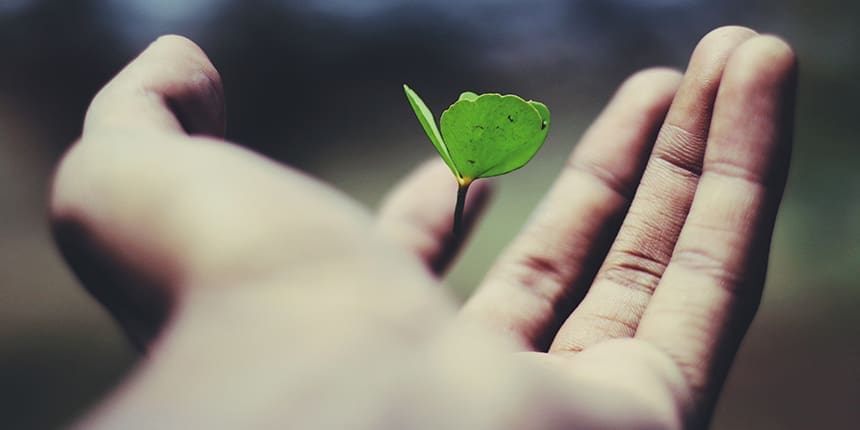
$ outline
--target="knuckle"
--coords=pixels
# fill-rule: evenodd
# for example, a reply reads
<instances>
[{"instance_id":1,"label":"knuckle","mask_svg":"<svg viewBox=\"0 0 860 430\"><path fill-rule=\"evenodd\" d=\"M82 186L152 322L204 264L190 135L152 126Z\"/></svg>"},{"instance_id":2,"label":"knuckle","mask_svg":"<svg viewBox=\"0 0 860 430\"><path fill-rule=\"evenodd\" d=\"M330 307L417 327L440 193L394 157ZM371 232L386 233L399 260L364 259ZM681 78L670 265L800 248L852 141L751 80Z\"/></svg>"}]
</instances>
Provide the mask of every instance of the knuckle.
<instances>
[{"instance_id":1,"label":"knuckle","mask_svg":"<svg viewBox=\"0 0 860 430\"><path fill-rule=\"evenodd\" d=\"M574 262L554 256L535 250L524 251L503 257L503 264L495 265L488 275L488 279L494 279L518 289L534 299L551 307L566 299L566 295L572 292L570 286L581 267Z\"/></svg>"},{"instance_id":2,"label":"knuckle","mask_svg":"<svg viewBox=\"0 0 860 430\"><path fill-rule=\"evenodd\" d=\"M543 257L543 256L530 255L523 258L520 262L527 272L537 273L549 279L556 284L564 284L567 280L567 270L564 270L559 263L552 258Z\"/></svg>"},{"instance_id":3,"label":"knuckle","mask_svg":"<svg viewBox=\"0 0 860 430\"><path fill-rule=\"evenodd\" d=\"M511 267L511 271L508 275L514 284L519 285L549 303L553 303L568 281L568 270L551 258L529 254L515 260Z\"/></svg>"},{"instance_id":4,"label":"knuckle","mask_svg":"<svg viewBox=\"0 0 860 430\"><path fill-rule=\"evenodd\" d=\"M635 193L636 189L636 184L625 180L617 173L598 162L592 161L577 157L572 157L565 165L565 169L583 174L595 179L600 184L626 201L630 201Z\"/></svg>"},{"instance_id":5,"label":"knuckle","mask_svg":"<svg viewBox=\"0 0 860 430\"><path fill-rule=\"evenodd\" d=\"M769 179L765 173L754 171L738 162L726 157L709 160L702 175L709 176L716 176L730 180L739 181L755 189L762 188L769 185Z\"/></svg>"},{"instance_id":6,"label":"knuckle","mask_svg":"<svg viewBox=\"0 0 860 430\"><path fill-rule=\"evenodd\" d=\"M613 312L609 313L599 312L590 313L582 315L582 318L587 321L592 326L596 327L607 337L613 339L631 336L635 333L638 327L639 318L642 313L625 308L620 308L624 311Z\"/></svg>"},{"instance_id":7,"label":"knuckle","mask_svg":"<svg viewBox=\"0 0 860 430\"><path fill-rule=\"evenodd\" d=\"M652 162L660 163L674 172L697 181L702 172L702 157L705 144L704 137L680 126L666 122L658 133L657 141L651 157Z\"/></svg>"},{"instance_id":8,"label":"knuckle","mask_svg":"<svg viewBox=\"0 0 860 430\"><path fill-rule=\"evenodd\" d=\"M738 270L733 270L725 260L720 258L703 248L679 248L672 256L672 263L691 271L708 277L718 284L723 289L730 292L735 292L740 291L738 287L745 284L747 278Z\"/></svg>"},{"instance_id":9,"label":"knuckle","mask_svg":"<svg viewBox=\"0 0 860 430\"><path fill-rule=\"evenodd\" d=\"M619 249L611 253L607 258L605 267L598 276L622 286L650 294L655 290L666 268L666 263L644 251L632 249Z\"/></svg>"}]
</instances>

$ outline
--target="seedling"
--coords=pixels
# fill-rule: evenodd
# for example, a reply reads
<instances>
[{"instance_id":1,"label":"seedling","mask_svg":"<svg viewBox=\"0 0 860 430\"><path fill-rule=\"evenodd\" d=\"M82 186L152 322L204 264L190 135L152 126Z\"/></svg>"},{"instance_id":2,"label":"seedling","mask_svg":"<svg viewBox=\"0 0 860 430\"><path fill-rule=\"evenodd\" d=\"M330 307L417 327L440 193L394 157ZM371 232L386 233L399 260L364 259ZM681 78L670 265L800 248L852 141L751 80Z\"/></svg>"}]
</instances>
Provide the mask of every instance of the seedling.
<instances>
[{"instance_id":1,"label":"seedling","mask_svg":"<svg viewBox=\"0 0 860 430\"><path fill-rule=\"evenodd\" d=\"M522 167L533 157L545 141L550 126L550 113L545 105L536 101L526 101L518 96L489 93L480 95L470 92L463 92L457 101L442 113L438 129L433 114L417 94L404 84L406 96L424 130L441 157L454 174L458 184L458 188L453 227L455 237L461 234L465 201L469 186L474 180L505 174Z\"/></svg>"}]
</instances>

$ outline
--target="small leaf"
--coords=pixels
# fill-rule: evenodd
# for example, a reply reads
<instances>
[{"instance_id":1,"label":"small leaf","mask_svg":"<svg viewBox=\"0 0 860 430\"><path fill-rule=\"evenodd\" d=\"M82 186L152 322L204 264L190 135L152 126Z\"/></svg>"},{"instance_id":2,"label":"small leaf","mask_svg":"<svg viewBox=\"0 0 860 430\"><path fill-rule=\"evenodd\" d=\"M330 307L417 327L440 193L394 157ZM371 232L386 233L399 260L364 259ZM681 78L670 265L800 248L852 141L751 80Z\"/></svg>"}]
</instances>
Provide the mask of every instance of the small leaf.
<instances>
[{"instance_id":1,"label":"small leaf","mask_svg":"<svg viewBox=\"0 0 860 430\"><path fill-rule=\"evenodd\" d=\"M544 104L536 101L526 101L516 95L484 94L480 95L467 91L462 93L457 101L442 113L439 129L431 112L416 93L404 84L404 91L423 128L440 155L455 175L459 186L454 214L453 233L455 237L462 237L463 211L469 186L474 179L501 175L522 167L535 155L547 137L550 123L550 112Z\"/></svg>"},{"instance_id":2,"label":"small leaf","mask_svg":"<svg viewBox=\"0 0 860 430\"><path fill-rule=\"evenodd\" d=\"M484 94L474 97L468 95L473 93L464 93L457 102L444 112L441 117L441 134L456 170L463 179L470 180L504 174L522 167L533 157L542 145L547 135L549 127L549 112L545 105L538 102L528 102L515 95Z\"/></svg>"},{"instance_id":3,"label":"small leaf","mask_svg":"<svg viewBox=\"0 0 860 430\"><path fill-rule=\"evenodd\" d=\"M408 100L425 132L444 161L459 179L460 174L452 160L447 147L437 127L432 113L419 96L410 88L405 83L403 87Z\"/></svg>"},{"instance_id":4,"label":"small leaf","mask_svg":"<svg viewBox=\"0 0 860 430\"><path fill-rule=\"evenodd\" d=\"M528 101L528 103L534 107L538 112L544 122L544 126L548 128L550 124L550 113L547 107L543 103L535 101Z\"/></svg>"},{"instance_id":5,"label":"small leaf","mask_svg":"<svg viewBox=\"0 0 860 430\"><path fill-rule=\"evenodd\" d=\"M468 91L462 92L459 98L458 101L463 100L473 101L478 98L478 94Z\"/></svg>"}]
</instances>

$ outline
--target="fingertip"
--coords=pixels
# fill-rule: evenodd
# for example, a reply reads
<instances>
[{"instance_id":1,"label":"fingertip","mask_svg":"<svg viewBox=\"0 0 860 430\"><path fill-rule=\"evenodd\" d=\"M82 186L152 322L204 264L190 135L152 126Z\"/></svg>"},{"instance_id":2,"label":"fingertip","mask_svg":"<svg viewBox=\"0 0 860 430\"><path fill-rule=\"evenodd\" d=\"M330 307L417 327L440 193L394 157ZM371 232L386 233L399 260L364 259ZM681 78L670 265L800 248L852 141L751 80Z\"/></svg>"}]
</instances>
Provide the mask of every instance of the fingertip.
<instances>
[{"instance_id":1,"label":"fingertip","mask_svg":"<svg viewBox=\"0 0 860 430\"><path fill-rule=\"evenodd\" d=\"M740 25L725 25L716 28L710 31L703 36L703 40L711 38L730 37L737 34L746 34L752 36L757 35L758 32L748 27Z\"/></svg>"},{"instance_id":2,"label":"fingertip","mask_svg":"<svg viewBox=\"0 0 860 430\"><path fill-rule=\"evenodd\" d=\"M791 46L781 38L770 35L763 35L751 39L740 45L728 61L718 97L706 161L713 166L745 166L744 177L780 191L770 194L776 201L781 195L790 162L794 125L795 98L797 71L797 58Z\"/></svg>"},{"instance_id":3,"label":"fingertip","mask_svg":"<svg viewBox=\"0 0 860 430\"><path fill-rule=\"evenodd\" d=\"M710 76L718 82L727 60L738 46L745 41L757 36L757 32L749 28L740 26L724 26L711 31L702 38L693 51L688 68L688 75L694 78L698 76ZM700 84L709 87L714 84L707 80Z\"/></svg>"},{"instance_id":4,"label":"fingertip","mask_svg":"<svg viewBox=\"0 0 860 430\"><path fill-rule=\"evenodd\" d=\"M680 83L682 76L682 72L674 68L662 66L657 66L648 68L638 71L633 74L622 84L622 88L629 88L632 90L640 90L652 88L655 86L662 87L677 87Z\"/></svg>"},{"instance_id":5,"label":"fingertip","mask_svg":"<svg viewBox=\"0 0 860 430\"><path fill-rule=\"evenodd\" d=\"M204 59L207 57L201 47L187 37L175 34L166 34L158 37L152 42L151 42L146 51L151 49L176 51L181 52L186 55L195 55Z\"/></svg>"},{"instance_id":6,"label":"fingertip","mask_svg":"<svg viewBox=\"0 0 860 430\"><path fill-rule=\"evenodd\" d=\"M220 75L204 51L196 44L187 38L176 35L166 35L158 38L124 68L95 96L88 110L84 129L85 133L95 130L110 128L142 128L210 135L222 137L226 127L223 85Z\"/></svg>"},{"instance_id":7,"label":"fingertip","mask_svg":"<svg viewBox=\"0 0 860 430\"><path fill-rule=\"evenodd\" d=\"M222 80L220 74L205 51L198 44L186 37L180 35L171 34L158 37L155 41L151 43L144 53L150 52L176 61L186 61L190 62L189 68L203 74L210 80L213 87L218 90L219 96L223 96L223 89Z\"/></svg>"},{"instance_id":8,"label":"fingertip","mask_svg":"<svg viewBox=\"0 0 860 430\"><path fill-rule=\"evenodd\" d=\"M724 50L728 46L734 47L738 42L749 39L758 35L759 33L752 29L744 26L732 25L727 25L715 29L705 34L697 45L694 51L694 56L697 53L707 55Z\"/></svg>"},{"instance_id":9,"label":"fingertip","mask_svg":"<svg viewBox=\"0 0 860 430\"><path fill-rule=\"evenodd\" d=\"M624 81L615 95L615 100L622 100L626 106L639 111L649 111L653 109L665 111L679 88L683 75L679 70L667 67L653 67L636 72Z\"/></svg>"},{"instance_id":10,"label":"fingertip","mask_svg":"<svg viewBox=\"0 0 860 430\"><path fill-rule=\"evenodd\" d=\"M174 73L164 70L160 76L153 76L152 81L147 83L156 93L164 94L174 106L174 112L187 132L193 134L206 134L220 136L224 135L226 124L223 82L220 74L206 53L198 44L186 37L174 34L159 36L139 57L149 56L153 58L153 63L171 65L176 68Z\"/></svg>"},{"instance_id":11,"label":"fingertip","mask_svg":"<svg viewBox=\"0 0 860 430\"><path fill-rule=\"evenodd\" d=\"M770 82L781 83L790 78L797 72L797 57L792 47L782 38L772 35L761 35L748 40L738 47L729 60L726 73L727 79L751 85L761 85Z\"/></svg>"}]
</instances>

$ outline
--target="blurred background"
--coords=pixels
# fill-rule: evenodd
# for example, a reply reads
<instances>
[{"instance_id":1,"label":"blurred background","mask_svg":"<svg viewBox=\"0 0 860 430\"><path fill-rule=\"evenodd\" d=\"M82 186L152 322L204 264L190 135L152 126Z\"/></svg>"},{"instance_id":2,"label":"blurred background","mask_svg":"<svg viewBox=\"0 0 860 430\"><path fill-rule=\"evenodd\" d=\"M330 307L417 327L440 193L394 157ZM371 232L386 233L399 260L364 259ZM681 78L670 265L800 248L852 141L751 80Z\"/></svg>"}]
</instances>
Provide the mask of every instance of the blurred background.
<instances>
[{"instance_id":1,"label":"blurred background","mask_svg":"<svg viewBox=\"0 0 860 430\"><path fill-rule=\"evenodd\" d=\"M558 171L567 153L621 80L638 69L661 64L682 68L699 38L716 26L736 23L785 36L795 47L802 62L795 157L774 243L769 280L761 310L739 354L714 420L715 429L853 429L860 419L860 187L858 134L860 124L860 2L791 0L719 1L689 0L243 0L0 0L0 427L14 429L56 428L80 415L131 369L138 357L103 310L78 285L55 252L44 222L45 196L53 164L78 134L88 101L101 85L159 34L178 33L191 37L205 49L221 72L227 89L229 138L312 173L374 208L390 185L434 152L406 103L400 84L408 82L438 115L463 90L515 93L546 102L553 112L553 127L546 145L528 168L495 180L499 192L481 228L450 277L450 285L461 298L470 292L494 257L517 230Z\"/></svg>"}]
</instances>

